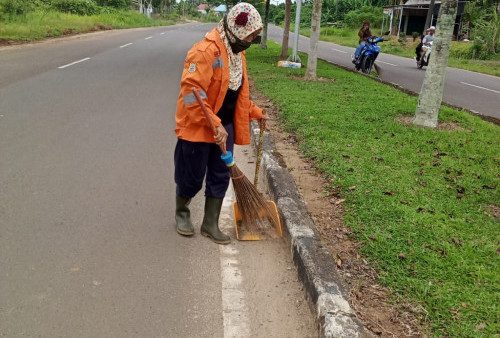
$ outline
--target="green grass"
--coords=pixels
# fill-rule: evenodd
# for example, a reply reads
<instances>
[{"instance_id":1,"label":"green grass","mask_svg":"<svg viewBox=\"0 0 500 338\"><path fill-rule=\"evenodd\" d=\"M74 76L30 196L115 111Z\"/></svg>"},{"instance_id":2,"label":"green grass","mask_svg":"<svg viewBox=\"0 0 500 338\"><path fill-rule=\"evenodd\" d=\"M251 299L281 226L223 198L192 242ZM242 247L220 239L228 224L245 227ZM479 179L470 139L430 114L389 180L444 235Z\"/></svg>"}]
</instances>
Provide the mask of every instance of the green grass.
<instances>
[{"instance_id":1,"label":"green grass","mask_svg":"<svg viewBox=\"0 0 500 338\"><path fill-rule=\"evenodd\" d=\"M141 14L130 11L121 11L114 13L102 14L90 16L82 16L51 11L47 12L43 11L28 12L25 16L16 16L0 24L0 39L20 40L29 41L42 39L48 37L54 37L76 33L80 33L97 30L122 28L141 27L175 24L173 20L152 20Z\"/></svg>"},{"instance_id":2,"label":"green grass","mask_svg":"<svg viewBox=\"0 0 500 338\"><path fill-rule=\"evenodd\" d=\"M467 113L442 106L439 120L459 127L452 130L434 130L405 125L397 121L413 116L418 99L361 75L343 70L323 62L318 63L317 75L332 81L305 82L301 77L306 70L275 67L282 47L268 41L268 50L251 47L247 53L249 73L257 85L280 109L285 128L297 137L301 149L330 180L328 190L337 191L345 198L345 224L352 229L353 235L362 242L361 251L379 270L379 282L391 288L395 296L423 306L425 310L422 320L429 325L433 336L466 337L494 337L499 335L500 299L500 222L493 217L492 206L499 208L500 128ZM307 65L307 55L301 55L303 62Z\"/></svg>"},{"instance_id":3,"label":"green grass","mask_svg":"<svg viewBox=\"0 0 500 338\"><path fill-rule=\"evenodd\" d=\"M457 41L453 41L452 46L451 53L447 64L451 67L473 71L496 76L500 76L500 55L496 55L492 60L478 60L467 58L462 58L453 56L454 51L459 52L469 48L472 42ZM345 28L324 27L321 30L320 40L335 43L341 45L355 48L358 44L358 39L357 30ZM385 41L380 44L383 53L391 54L411 58L415 57L415 49L420 41L419 37L414 42L412 37L408 37L406 45L403 46L394 36L389 41ZM306 36L310 36L310 28L300 28L300 34ZM380 34L380 29L373 29L372 34Z\"/></svg>"}]
</instances>

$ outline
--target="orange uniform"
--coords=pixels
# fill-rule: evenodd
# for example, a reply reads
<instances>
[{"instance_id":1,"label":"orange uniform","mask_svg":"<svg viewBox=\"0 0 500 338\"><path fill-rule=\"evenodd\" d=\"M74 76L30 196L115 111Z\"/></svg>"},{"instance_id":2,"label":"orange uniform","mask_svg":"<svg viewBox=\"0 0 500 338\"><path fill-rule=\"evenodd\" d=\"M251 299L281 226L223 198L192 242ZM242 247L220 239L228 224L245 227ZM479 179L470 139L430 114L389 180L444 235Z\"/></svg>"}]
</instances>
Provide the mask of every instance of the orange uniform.
<instances>
[{"instance_id":1,"label":"orange uniform","mask_svg":"<svg viewBox=\"0 0 500 338\"><path fill-rule=\"evenodd\" d=\"M187 54L181 81L181 86L177 104L175 132L179 138L188 141L214 143L214 137L213 132L201 108L192 92L192 87L196 88L203 99L216 127L222 122L216 114L223 104L229 86L229 62L225 45L221 40L218 32L215 28L206 35L205 39L195 44ZM239 94L234 114L235 144L245 145L250 143L250 137L249 126L250 120L262 118L262 110L255 105L249 98L249 84L246 69L246 60L243 52L241 52L243 65L243 81Z\"/></svg>"}]
</instances>

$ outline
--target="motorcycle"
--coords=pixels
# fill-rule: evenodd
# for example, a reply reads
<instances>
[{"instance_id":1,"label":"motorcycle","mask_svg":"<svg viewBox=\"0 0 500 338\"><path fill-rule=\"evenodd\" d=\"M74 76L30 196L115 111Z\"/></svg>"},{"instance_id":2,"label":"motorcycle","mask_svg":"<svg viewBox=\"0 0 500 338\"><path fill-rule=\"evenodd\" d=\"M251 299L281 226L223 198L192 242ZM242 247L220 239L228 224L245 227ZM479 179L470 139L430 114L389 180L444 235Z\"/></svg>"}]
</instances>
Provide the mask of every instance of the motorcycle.
<instances>
[{"instance_id":1,"label":"motorcycle","mask_svg":"<svg viewBox=\"0 0 500 338\"><path fill-rule=\"evenodd\" d=\"M422 46L422 50L420 59L417 62L417 66L420 70L423 66L427 66L429 62L430 57L432 48L432 44L433 42L432 41Z\"/></svg>"},{"instance_id":2,"label":"motorcycle","mask_svg":"<svg viewBox=\"0 0 500 338\"><path fill-rule=\"evenodd\" d=\"M352 61L355 65L355 70L361 70L365 74L370 74L372 66L373 66L376 59L381 49L377 44L377 43L385 41L382 37L372 36L367 39L366 43L361 52L358 58Z\"/></svg>"}]
</instances>

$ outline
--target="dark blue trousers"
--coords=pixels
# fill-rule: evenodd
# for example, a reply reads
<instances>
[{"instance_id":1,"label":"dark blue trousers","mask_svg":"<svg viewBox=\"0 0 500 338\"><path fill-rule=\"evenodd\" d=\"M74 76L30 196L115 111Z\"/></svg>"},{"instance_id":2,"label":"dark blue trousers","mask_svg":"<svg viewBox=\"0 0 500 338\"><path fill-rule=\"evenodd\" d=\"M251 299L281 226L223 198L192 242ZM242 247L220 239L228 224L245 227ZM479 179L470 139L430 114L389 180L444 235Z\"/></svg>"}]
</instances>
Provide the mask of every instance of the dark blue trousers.
<instances>
[{"instance_id":1,"label":"dark blue trousers","mask_svg":"<svg viewBox=\"0 0 500 338\"><path fill-rule=\"evenodd\" d=\"M194 142L178 139L175 150L174 157L175 172L176 194L181 197L186 198L192 198L201 190L204 179L206 180L205 187L205 197L224 198L230 180L230 174L227 167L221 158L222 152L219 146L214 143ZM224 126L228 134L226 145L226 149L232 152L234 148L234 127L232 123Z\"/></svg>"}]
</instances>

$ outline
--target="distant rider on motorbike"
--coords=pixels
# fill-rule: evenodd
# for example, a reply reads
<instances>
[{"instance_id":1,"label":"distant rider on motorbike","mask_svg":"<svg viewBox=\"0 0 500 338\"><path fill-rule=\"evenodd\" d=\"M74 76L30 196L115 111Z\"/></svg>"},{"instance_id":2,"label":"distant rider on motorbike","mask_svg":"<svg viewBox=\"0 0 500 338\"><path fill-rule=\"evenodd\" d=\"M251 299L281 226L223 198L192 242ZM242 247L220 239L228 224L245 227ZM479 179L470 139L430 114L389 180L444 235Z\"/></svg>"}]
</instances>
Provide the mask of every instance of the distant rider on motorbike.
<instances>
[{"instance_id":1,"label":"distant rider on motorbike","mask_svg":"<svg viewBox=\"0 0 500 338\"><path fill-rule=\"evenodd\" d=\"M359 40L359 46L356 48L355 53L353 59L353 63L356 63L363 49L366 44L367 39L372 36L370 29L370 22L368 21L364 21L362 28L359 30L358 35L360 39Z\"/></svg>"},{"instance_id":2,"label":"distant rider on motorbike","mask_svg":"<svg viewBox=\"0 0 500 338\"><path fill-rule=\"evenodd\" d=\"M420 59L422 50L422 46L426 46L435 40L434 39L435 28L433 25L426 30L426 34L422 40L422 41L416 48L416 56L415 60L418 62Z\"/></svg>"}]
</instances>

